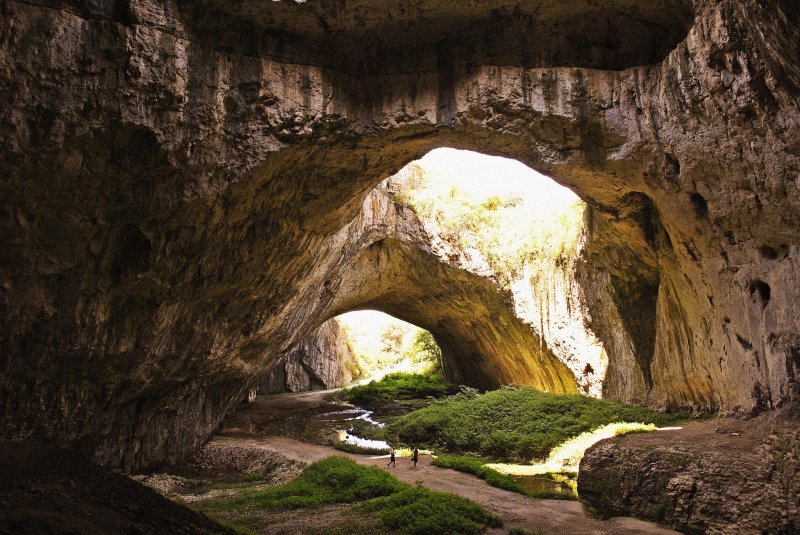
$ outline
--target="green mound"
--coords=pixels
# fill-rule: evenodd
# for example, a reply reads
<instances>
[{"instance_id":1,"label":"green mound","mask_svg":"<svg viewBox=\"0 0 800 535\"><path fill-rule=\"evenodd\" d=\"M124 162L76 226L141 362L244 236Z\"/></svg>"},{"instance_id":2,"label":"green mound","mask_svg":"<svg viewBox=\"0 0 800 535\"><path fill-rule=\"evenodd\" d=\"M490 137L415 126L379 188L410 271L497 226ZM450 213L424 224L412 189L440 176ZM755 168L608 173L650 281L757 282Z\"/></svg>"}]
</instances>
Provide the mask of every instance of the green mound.
<instances>
[{"instance_id":1,"label":"green mound","mask_svg":"<svg viewBox=\"0 0 800 535\"><path fill-rule=\"evenodd\" d=\"M373 381L367 384L350 388L342 391L339 395L340 398L356 405L367 407L372 407L389 401L419 399L430 397L440 398L458 392L458 387L446 381L441 374L423 375L398 372L389 374L379 381Z\"/></svg>"},{"instance_id":2,"label":"green mound","mask_svg":"<svg viewBox=\"0 0 800 535\"><path fill-rule=\"evenodd\" d=\"M528 388L504 388L482 394L468 388L459 394L435 401L426 407L395 419L387 426L386 434L390 442L395 443L420 445L453 453L471 453L489 458L528 462L535 458L544 458L556 446L577 435L614 422L638 422L662 425L674 423L678 417L620 403L581 396L544 393Z\"/></svg>"}]
</instances>

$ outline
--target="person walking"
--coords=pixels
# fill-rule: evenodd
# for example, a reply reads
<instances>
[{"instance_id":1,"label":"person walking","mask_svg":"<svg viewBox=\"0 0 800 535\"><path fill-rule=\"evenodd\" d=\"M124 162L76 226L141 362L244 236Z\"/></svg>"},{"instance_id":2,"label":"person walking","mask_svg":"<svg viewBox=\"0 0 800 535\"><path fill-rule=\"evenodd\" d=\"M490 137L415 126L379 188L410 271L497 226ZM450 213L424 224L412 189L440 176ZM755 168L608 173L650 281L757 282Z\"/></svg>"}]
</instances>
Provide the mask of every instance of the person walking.
<instances>
[{"instance_id":1,"label":"person walking","mask_svg":"<svg viewBox=\"0 0 800 535\"><path fill-rule=\"evenodd\" d=\"M391 465L396 466L396 452L395 448L392 448L390 454L390 459L388 464L387 462L387 467Z\"/></svg>"},{"instance_id":2,"label":"person walking","mask_svg":"<svg viewBox=\"0 0 800 535\"><path fill-rule=\"evenodd\" d=\"M414 468L416 468L417 462L418 462L419 452L418 448L415 447L413 450L412 455L412 460L414 464Z\"/></svg>"}]
</instances>

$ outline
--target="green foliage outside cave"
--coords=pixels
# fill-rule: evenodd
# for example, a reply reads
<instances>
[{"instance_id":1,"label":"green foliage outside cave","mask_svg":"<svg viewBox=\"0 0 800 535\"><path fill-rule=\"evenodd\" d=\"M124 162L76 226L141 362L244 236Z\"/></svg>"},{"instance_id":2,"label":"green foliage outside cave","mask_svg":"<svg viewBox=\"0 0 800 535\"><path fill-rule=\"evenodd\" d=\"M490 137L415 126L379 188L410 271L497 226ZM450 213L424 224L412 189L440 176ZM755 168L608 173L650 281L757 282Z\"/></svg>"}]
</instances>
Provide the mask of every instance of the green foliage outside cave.
<instances>
[{"instance_id":1,"label":"green foliage outside cave","mask_svg":"<svg viewBox=\"0 0 800 535\"><path fill-rule=\"evenodd\" d=\"M360 371L353 376L362 378L384 375L393 371L427 375L441 371L441 351L431 333L414 325L376 311L367 310L349 313L336 317L345 333L350 350L355 358L355 365Z\"/></svg>"},{"instance_id":2,"label":"green foliage outside cave","mask_svg":"<svg viewBox=\"0 0 800 535\"><path fill-rule=\"evenodd\" d=\"M577 199L566 205L556 203L553 207L532 202L522 194L511 190L493 193L497 185L495 181L486 180L479 184L455 182L448 176L441 176L417 163L411 163L403 170L402 175L391 184L395 201L414 210L429 232L451 246L456 252L477 251L485 260L494 276L502 287L508 288L511 282L528 268L529 274L543 270L552 270L554 265L565 265L576 257L582 234L585 203Z\"/></svg>"}]
</instances>

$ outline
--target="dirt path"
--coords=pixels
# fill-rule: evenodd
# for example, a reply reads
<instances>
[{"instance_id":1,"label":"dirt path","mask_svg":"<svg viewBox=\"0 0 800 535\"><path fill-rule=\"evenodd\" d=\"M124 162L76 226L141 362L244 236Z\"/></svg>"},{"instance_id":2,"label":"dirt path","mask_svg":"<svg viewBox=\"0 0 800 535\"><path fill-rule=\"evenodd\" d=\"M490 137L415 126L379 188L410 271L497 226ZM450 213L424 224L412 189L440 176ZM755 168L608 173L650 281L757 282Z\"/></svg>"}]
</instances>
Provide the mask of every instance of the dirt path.
<instances>
[{"instance_id":1,"label":"dirt path","mask_svg":"<svg viewBox=\"0 0 800 535\"><path fill-rule=\"evenodd\" d=\"M484 481L468 474L432 466L430 456L422 456L416 469L408 459L399 459L396 467L387 467L387 456L377 457L344 453L327 446L312 444L281 436L267 436L258 434L258 428L295 410L304 410L322 402L329 392L312 392L314 393L265 396L237 411L227 422L221 437L235 444L275 452L297 461L311 462L333 455L345 456L363 465L376 466L388 470L400 480L412 484L420 480L426 488L459 495L477 502L502 518L505 527L487 532L494 534L506 533L512 526L546 534L598 535L603 534L625 535L644 534L674 534L675 532L657 525L631 518L614 518L604 521L593 518L580 503L571 501L532 499L522 495L490 486Z\"/></svg>"}]
</instances>

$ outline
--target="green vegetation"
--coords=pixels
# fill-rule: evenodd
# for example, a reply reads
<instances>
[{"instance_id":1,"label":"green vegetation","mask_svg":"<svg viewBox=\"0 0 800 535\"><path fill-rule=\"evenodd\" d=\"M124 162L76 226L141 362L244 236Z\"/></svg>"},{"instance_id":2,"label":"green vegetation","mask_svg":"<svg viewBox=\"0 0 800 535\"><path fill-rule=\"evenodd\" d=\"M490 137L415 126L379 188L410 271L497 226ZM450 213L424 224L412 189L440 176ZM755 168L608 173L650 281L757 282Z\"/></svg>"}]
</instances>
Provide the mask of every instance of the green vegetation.
<instances>
[{"instance_id":1,"label":"green vegetation","mask_svg":"<svg viewBox=\"0 0 800 535\"><path fill-rule=\"evenodd\" d=\"M510 529L509 528L508 535L542 535L541 532L532 532L519 527L514 527Z\"/></svg>"},{"instance_id":2,"label":"green vegetation","mask_svg":"<svg viewBox=\"0 0 800 535\"><path fill-rule=\"evenodd\" d=\"M440 454L432 462L432 464L439 467L452 469L471 474L481 478L491 485L506 490L526 494L523 488L516 481L513 477L498 472L485 466L486 460L470 456L446 454Z\"/></svg>"},{"instance_id":3,"label":"green vegetation","mask_svg":"<svg viewBox=\"0 0 800 535\"><path fill-rule=\"evenodd\" d=\"M373 381L368 384L354 387L344 390L339 394L340 398L359 406L372 407L390 401L416 399L431 397L443 397L458 391L457 387L447 382L441 374L437 373L429 375L422 375L398 372L386 375L381 381Z\"/></svg>"},{"instance_id":4,"label":"green vegetation","mask_svg":"<svg viewBox=\"0 0 800 535\"><path fill-rule=\"evenodd\" d=\"M443 454L438 456L433 460L432 464L439 467L452 469L471 474L483 479L489 484L495 487L519 493L533 498L577 500L577 495L572 492L564 492L554 489L543 489L531 490L522 485L515 477L501 473L489 467L485 459L470 456Z\"/></svg>"},{"instance_id":5,"label":"green vegetation","mask_svg":"<svg viewBox=\"0 0 800 535\"><path fill-rule=\"evenodd\" d=\"M542 393L529 388L504 387L481 395L471 389L465 389L457 395L435 401L423 409L398 417L388 424L386 434L392 443L416 444L453 453L471 453L486 457L527 462L535 458L544 458L555 447L570 438L613 422L643 422L661 425L676 422L676 417L633 406L575 395Z\"/></svg>"},{"instance_id":6,"label":"green vegetation","mask_svg":"<svg viewBox=\"0 0 800 535\"><path fill-rule=\"evenodd\" d=\"M202 511L218 511L247 508L281 509L300 508L336 503L349 503L388 495L403 489L404 485L388 473L375 467L363 467L348 459L341 457L331 457L312 464L299 476L285 485L260 489L243 489L232 497L203 503Z\"/></svg>"},{"instance_id":7,"label":"green vegetation","mask_svg":"<svg viewBox=\"0 0 800 535\"><path fill-rule=\"evenodd\" d=\"M499 527L503 524L500 519L472 501L455 495L432 491L419 486L415 488L409 487L400 492L384 497L371 500L362 505L362 509L371 513L378 513L384 526L397 533L405 535L420 535L481 534L486 527Z\"/></svg>"},{"instance_id":8,"label":"green vegetation","mask_svg":"<svg viewBox=\"0 0 800 535\"><path fill-rule=\"evenodd\" d=\"M437 236L457 250L477 249L486 260L500 283L507 288L516 275L522 273L526 263L538 264L544 261L563 264L575 257L582 232L585 204L579 199L567 204L557 203L553 206L533 202L524 195L525 188L507 189L497 194L497 185L491 181L472 183L468 181L453 182L453 177L438 175L415 162L407 166L394 194L396 202L411 207L431 234ZM530 182L526 188L536 186Z\"/></svg>"},{"instance_id":9,"label":"green vegetation","mask_svg":"<svg viewBox=\"0 0 800 535\"><path fill-rule=\"evenodd\" d=\"M280 510L314 507L330 504L364 502L355 506L355 512L376 513L384 527L396 533L411 535L433 534L448 535L480 533L488 526L497 527L503 524L501 520L473 502L457 496L433 491L419 487L415 488L401 482L387 472L378 468L361 466L348 459L340 457L330 457L308 466L300 476L285 485L260 489L241 489L235 495L198 502L194 506L203 513L211 513L227 511Z\"/></svg>"},{"instance_id":10,"label":"green vegetation","mask_svg":"<svg viewBox=\"0 0 800 535\"><path fill-rule=\"evenodd\" d=\"M431 333L414 325L377 311L365 310L341 314L337 319L345 333L348 345L354 356L353 366L359 369L353 377L366 377L393 371L401 371L422 374L429 374L441 370L441 352Z\"/></svg>"},{"instance_id":11,"label":"green vegetation","mask_svg":"<svg viewBox=\"0 0 800 535\"><path fill-rule=\"evenodd\" d=\"M441 371L442 367L441 361L442 359L442 353L432 334L428 330L420 329L415 332L410 350L408 354L413 362L428 363L431 372L437 371Z\"/></svg>"},{"instance_id":12,"label":"green vegetation","mask_svg":"<svg viewBox=\"0 0 800 535\"><path fill-rule=\"evenodd\" d=\"M370 448L344 442L337 442L332 446L337 450L350 453L369 455L380 455L387 454L390 450L387 448Z\"/></svg>"}]
</instances>

